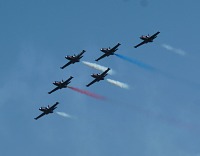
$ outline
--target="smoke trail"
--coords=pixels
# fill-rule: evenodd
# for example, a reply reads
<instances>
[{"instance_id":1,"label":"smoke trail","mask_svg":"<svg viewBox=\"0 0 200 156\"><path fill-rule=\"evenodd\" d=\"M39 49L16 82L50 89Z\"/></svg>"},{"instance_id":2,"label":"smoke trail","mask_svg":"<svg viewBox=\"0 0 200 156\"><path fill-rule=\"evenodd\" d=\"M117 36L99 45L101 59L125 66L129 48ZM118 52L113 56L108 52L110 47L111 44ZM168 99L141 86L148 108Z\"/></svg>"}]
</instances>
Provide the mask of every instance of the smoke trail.
<instances>
[{"instance_id":1,"label":"smoke trail","mask_svg":"<svg viewBox=\"0 0 200 156\"><path fill-rule=\"evenodd\" d=\"M129 89L129 86L127 84L117 81L111 79L107 79L108 82L114 85L125 89Z\"/></svg>"},{"instance_id":2,"label":"smoke trail","mask_svg":"<svg viewBox=\"0 0 200 156\"><path fill-rule=\"evenodd\" d=\"M167 50L171 51L182 56L185 56L186 54L186 52L180 49L175 48L167 44L161 44L161 46Z\"/></svg>"},{"instance_id":3,"label":"smoke trail","mask_svg":"<svg viewBox=\"0 0 200 156\"><path fill-rule=\"evenodd\" d=\"M101 71L103 72L109 67L106 67L99 65L95 63L91 63L86 61L82 61L82 63L88 66ZM112 69L108 71L108 74L112 75L116 73L114 72Z\"/></svg>"},{"instance_id":4,"label":"smoke trail","mask_svg":"<svg viewBox=\"0 0 200 156\"><path fill-rule=\"evenodd\" d=\"M158 73L156 74L161 74L161 75L166 77L177 81L177 82L181 82L181 83L189 85L199 90L200 88L200 84L189 80L184 78L185 77L180 77L180 78L176 76L169 73L163 71L157 68L155 68L149 65L143 63L137 60L129 58L125 56L118 54L114 54L120 58L130 62L137 65L138 66L147 70L148 70Z\"/></svg>"},{"instance_id":5,"label":"smoke trail","mask_svg":"<svg viewBox=\"0 0 200 156\"><path fill-rule=\"evenodd\" d=\"M57 114L63 117L68 118L72 118L72 116L64 112L56 112Z\"/></svg>"},{"instance_id":6,"label":"smoke trail","mask_svg":"<svg viewBox=\"0 0 200 156\"><path fill-rule=\"evenodd\" d=\"M119 54L115 54L116 56L127 61L140 67L148 70L154 71L157 70L153 67L144 63L132 58L127 57Z\"/></svg>"},{"instance_id":7,"label":"smoke trail","mask_svg":"<svg viewBox=\"0 0 200 156\"><path fill-rule=\"evenodd\" d=\"M73 90L86 95L97 99L103 100L107 99L105 97L95 94L85 90L83 90L73 87L68 86L68 88L69 88Z\"/></svg>"}]
</instances>

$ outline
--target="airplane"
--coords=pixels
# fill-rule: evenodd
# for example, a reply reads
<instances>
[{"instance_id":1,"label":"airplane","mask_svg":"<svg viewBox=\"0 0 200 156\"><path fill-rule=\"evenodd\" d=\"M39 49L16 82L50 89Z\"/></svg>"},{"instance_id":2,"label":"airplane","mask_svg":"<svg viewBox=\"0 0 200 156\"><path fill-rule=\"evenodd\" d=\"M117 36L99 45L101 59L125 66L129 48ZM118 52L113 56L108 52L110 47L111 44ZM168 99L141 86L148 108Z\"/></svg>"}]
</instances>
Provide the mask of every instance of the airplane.
<instances>
[{"instance_id":1,"label":"airplane","mask_svg":"<svg viewBox=\"0 0 200 156\"><path fill-rule=\"evenodd\" d=\"M66 88L67 86L71 81L70 80L74 77L70 76L70 78L65 81L61 80L63 81L56 81L52 83L56 86L58 86L49 92L47 93L50 94L55 91L59 89Z\"/></svg>"},{"instance_id":2,"label":"airplane","mask_svg":"<svg viewBox=\"0 0 200 156\"><path fill-rule=\"evenodd\" d=\"M118 50L118 47L122 44L118 43L117 45L112 48L108 47L110 48L105 48L99 49L104 53L106 54L104 54L94 61L99 61L101 59L105 57L107 57L111 55L114 55L114 52Z\"/></svg>"},{"instance_id":3,"label":"airplane","mask_svg":"<svg viewBox=\"0 0 200 156\"><path fill-rule=\"evenodd\" d=\"M48 113L53 113L53 111L58 107L56 107L59 103L60 102L56 102L53 106L50 107L49 105L46 107L40 107L39 110L43 112L43 113L38 116L35 118L34 119L36 120L40 118L45 115L50 114Z\"/></svg>"},{"instance_id":4,"label":"airplane","mask_svg":"<svg viewBox=\"0 0 200 156\"><path fill-rule=\"evenodd\" d=\"M88 87L93 84L93 83L98 82L101 80L104 80L104 77L107 76L107 72L111 69L109 67L108 69L104 71L104 72L100 74L101 73L97 74L91 74L92 77L95 78L93 81L86 85Z\"/></svg>"},{"instance_id":5,"label":"airplane","mask_svg":"<svg viewBox=\"0 0 200 156\"><path fill-rule=\"evenodd\" d=\"M160 32L159 31L154 34L150 36L151 35L148 35L144 36L144 35L139 38L144 41L142 41L142 42L135 46L133 47L136 48L144 44L151 42L153 42L153 41L157 36Z\"/></svg>"},{"instance_id":6,"label":"airplane","mask_svg":"<svg viewBox=\"0 0 200 156\"><path fill-rule=\"evenodd\" d=\"M70 56L68 55L64 57L69 60L69 62L63 66L59 68L63 69L68 66L68 65L73 64L77 62L80 62L80 60L83 56L83 54L87 51L83 50L82 51L82 52L77 55L73 54L75 55Z\"/></svg>"}]
</instances>

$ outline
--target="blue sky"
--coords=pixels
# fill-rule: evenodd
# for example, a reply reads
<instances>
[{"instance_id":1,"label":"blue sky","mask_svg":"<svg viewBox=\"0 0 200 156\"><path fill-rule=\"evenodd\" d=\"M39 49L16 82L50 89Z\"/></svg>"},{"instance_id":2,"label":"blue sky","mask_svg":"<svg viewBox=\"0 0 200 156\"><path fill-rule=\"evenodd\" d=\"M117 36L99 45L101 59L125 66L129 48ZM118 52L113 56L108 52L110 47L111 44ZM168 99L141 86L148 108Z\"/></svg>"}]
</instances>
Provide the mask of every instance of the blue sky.
<instances>
[{"instance_id":1,"label":"blue sky","mask_svg":"<svg viewBox=\"0 0 200 156\"><path fill-rule=\"evenodd\" d=\"M1 60L0 115L0 143L1 147L0 154L6 156L15 155L26 156L44 155L103 156L112 155L119 156L123 155L130 156L134 155L145 156L149 155L160 156L200 156L199 146L200 142L199 132L200 128L199 119L200 102L199 93L200 88L199 59L199 29L200 25L199 18L199 1L175 0L162 1L156 0L87 0L83 1L65 0L54 1L50 0L39 0L31 1L21 0L17 1L11 0L0 0L0 7L1 30L0 41ZM92 62L102 54L99 49L105 47L113 46L118 42L122 43L117 53L135 59L156 69L156 72L141 67L114 56L108 57L98 62L102 65L115 69L116 73L108 78L127 83L130 87L129 91L122 89L103 81L88 88L84 86L91 81L90 74L100 72L86 66L82 63L75 64L63 70L59 67L66 63L65 56L76 54L85 48L86 52L82 60ZM71 75L74 76L71 86L90 91L108 98L108 100L102 101L80 94L69 89L61 90L50 95L46 94L54 87L52 81L66 79ZM33 118L40 114L38 107L54 104L58 100L60 104L56 110L70 114L73 118L65 118L55 113L44 117L36 122ZM139 36L157 32L161 32L153 43L134 49L134 45L140 42Z\"/></svg>"}]
</instances>

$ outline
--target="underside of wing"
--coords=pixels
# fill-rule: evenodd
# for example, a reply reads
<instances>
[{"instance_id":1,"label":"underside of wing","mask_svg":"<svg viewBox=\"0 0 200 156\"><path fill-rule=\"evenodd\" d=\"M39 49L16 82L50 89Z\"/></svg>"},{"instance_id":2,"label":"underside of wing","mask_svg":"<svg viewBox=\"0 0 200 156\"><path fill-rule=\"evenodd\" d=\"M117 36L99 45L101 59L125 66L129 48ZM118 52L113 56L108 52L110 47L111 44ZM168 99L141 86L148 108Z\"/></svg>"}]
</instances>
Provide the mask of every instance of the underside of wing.
<instances>
[{"instance_id":1,"label":"underside of wing","mask_svg":"<svg viewBox=\"0 0 200 156\"><path fill-rule=\"evenodd\" d=\"M146 43L145 41L142 42L137 45L133 47L136 48Z\"/></svg>"},{"instance_id":2,"label":"underside of wing","mask_svg":"<svg viewBox=\"0 0 200 156\"><path fill-rule=\"evenodd\" d=\"M61 67L59 68L63 69L73 63L71 62L73 61L69 61L68 63Z\"/></svg>"},{"instance_id":3,"label":"underside of wing","mask_svg":"<svg viewBox=\"0 0 200 156\"><path fill-rule=\"evenodd\" d=\"M78 58L82 56L86 51L84 50L76 56L78 56Z\"/></svg>"},{"instance_id":4,"label":"underside of wing","mask_svg":"<svg viewBox=\"0 0 200 156\"><path fill-rule=\"evenodd\" d=\"M36 120L40 118L46 114L44 113L41 114L35 118L34 119Z\"/></svg>"},{"instance_id":5,"label":"underside of wing","mask_svg":"<svg viewBox=\"0 0 200 156\"><path fill-rule=\"evenodd\" d=\"M65 85L69 83L69 81L74 77L70 76L70 78L66 80L63 84Z\"/></svg>"},{"instance_id":6,"label":"underside of wing","mask_svg":"<svg viewBox=\"0 0 200 156\"><path fill-rule=\"evenodd\" d=\"M50 109L54 109L59 103L60 102L56 102L53 106L50 107Z\"/></svg>"},{"instance_id":7,"label":"underside of wing","mask_svg":"<svg viewBox=\"0 0 200 156\"><path fill-rule=\"evenodd\" d=\"M106 73L111 69L109 68L100 75L102 76L106 75Z\"/></svg>"},{"instance_id":8,"label":"underside of wing","mask_svg":"<svg viewBox=\"0 0 200 156\"><path fill-rule=\"evenodd\" d=\"M109 50L113 51L118 48L121 44L119 42L118 44Z\"/></svg>"},{"instance_id":9,"label":"underside of wing","mask_svg":"<svg viewBox=\"0 0 200 156\"><path fill-rule=\"evenodd\" d=\"M93 81L86 85L88 87L94 83L97 82L97 79L94 79Z\"/></svg>"},{"instance_id":10,"label":"underside of wing","mask_svg":"<svg viewBox=\"0 0 200 156\"><path fill-rule=\"evenodd\" d=\"M98 61L103 58L107 56L107 54L104 54L97 59L94 61Z\"/></svg>"},{"instance_id":11,"label":"underside of wing","mask_svg":"<svg viewBox=\"0 0 200 156\"><path fill-rule=\"evenodd\" d=\"M150 39L154 39L160 32L159 31L157 32L150 37Z\"/></svg>"},{"instance_id":12,"label":"underside of wing","mask_svg":"<svg viewBox=\"0 0 200 156\"><path fill-rule=\"evenodd\" d=\"M47 93L50 94L54 92L60 88L58 87L55 88L49 92Z\"/></svg>"}]
</instances>

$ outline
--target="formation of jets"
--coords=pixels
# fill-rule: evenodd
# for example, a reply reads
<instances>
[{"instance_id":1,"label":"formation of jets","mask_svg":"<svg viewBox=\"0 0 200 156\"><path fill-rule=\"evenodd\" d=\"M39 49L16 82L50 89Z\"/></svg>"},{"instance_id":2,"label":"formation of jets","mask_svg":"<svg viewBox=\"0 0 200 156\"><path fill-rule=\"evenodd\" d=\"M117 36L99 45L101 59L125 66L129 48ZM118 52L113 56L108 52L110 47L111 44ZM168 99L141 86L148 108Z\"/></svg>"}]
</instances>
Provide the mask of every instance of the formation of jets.
<instances>
[{"instance_id":1,"label":"formation of jets","mask_svg":"<svg viewBox=\"0 0 200 156\"><path fill-rule=\"evenodd\" d=\"M75 63L80 62L80 60L83 56L83 54L87 51L83 50L77 55L69 56L65 56L66 59L70 61L61 67L59 68L63 69L70 65ZM104 58L114 54L118 49L118 47L122 44L118 43L112 48L103 48L99 50L104 53L104 54L95 60L96 61L98 61ZM63 81L56 81L52 83L57 87L55 88L49 92L47 93L50 94L60 89L66 88L69 86L67 85L71 83L72 76L70 76L67 80ZM45 115L53 113L54 110L56 109L59 102L56 102L54 105L45 107L40 107L39 110L44 112L35 118L34 119L36 120L40 118ZM111 68L107 68L104 72L97 74L91 74L91 78L92 77L95 79L85 86L88 87L95 83L96 82L98 82L102 80L106 77L108 72L110 69ZM136 48L142 45L153 41L157 36L160 32L159 31L152 35L141 36L140 39L143 40L143 41L135 46L133 47Z\"/></svg>"}]
</instances>

